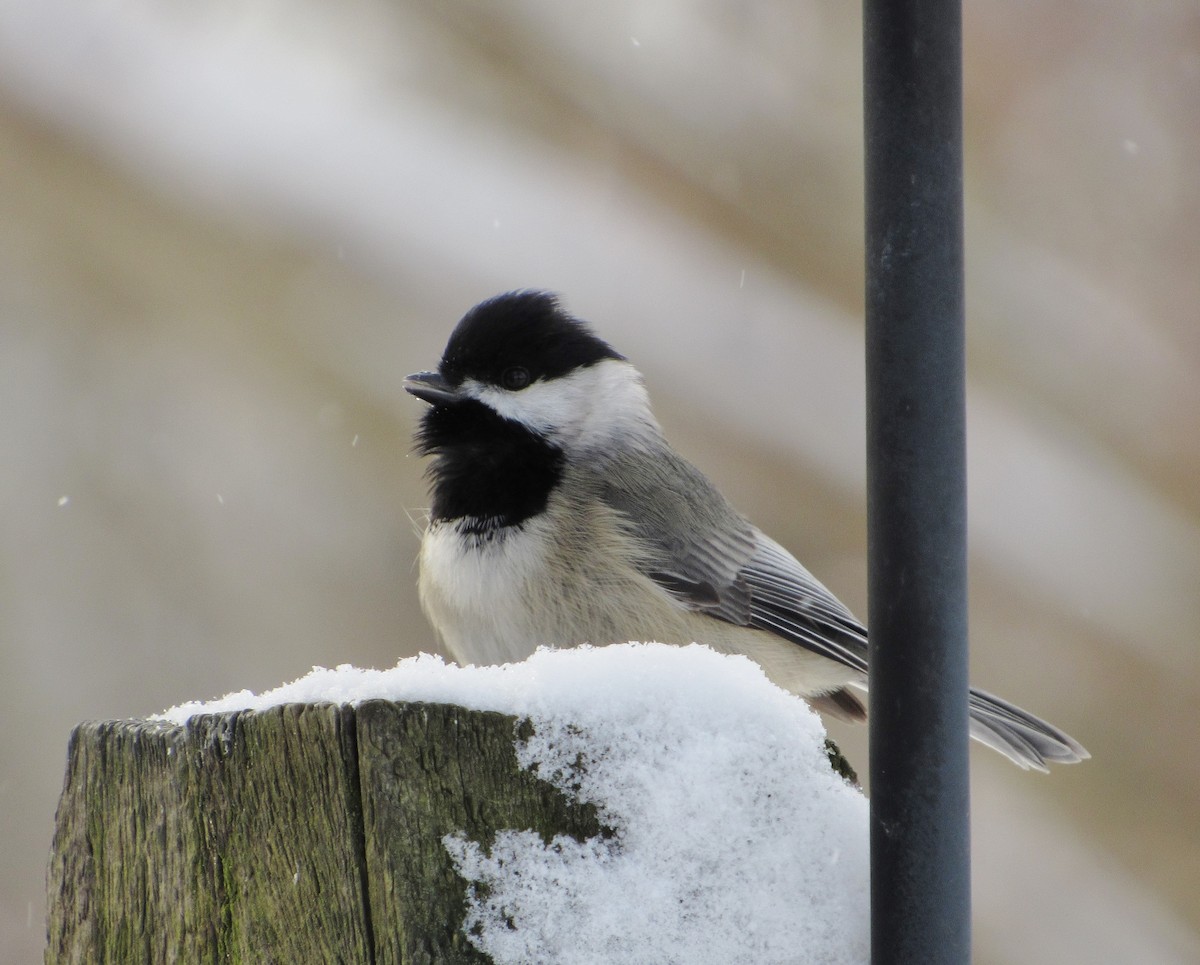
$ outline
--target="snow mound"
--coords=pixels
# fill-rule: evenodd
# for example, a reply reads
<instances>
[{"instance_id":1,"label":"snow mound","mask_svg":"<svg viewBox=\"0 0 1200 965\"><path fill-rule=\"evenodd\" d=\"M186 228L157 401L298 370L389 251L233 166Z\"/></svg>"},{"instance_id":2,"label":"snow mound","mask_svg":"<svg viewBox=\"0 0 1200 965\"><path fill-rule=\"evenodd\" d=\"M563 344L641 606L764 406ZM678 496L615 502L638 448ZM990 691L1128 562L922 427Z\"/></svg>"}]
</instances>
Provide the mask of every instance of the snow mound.
<instances>
[{"instance_id":1,"label":"snow mound","mask_svg":"<svg viewBox=\"0 0 1200 965\"><path fill-rule=\"evenodd\" d=\"M355 702L371 698L449 703L530 718L535 733L516 747L521 763L561 789L596 806L602 823L616 832L610 840L557 838L546 846L538 835L518 828L499 832L490 852L457 834L443 841L470 888L465 931L497 963L730 965L734 963L865 963L869 957L867 801L833 772L825 755L823 726L804 702L778 689L746 658L720 655L704 647L633 644L539 652L519 665L459 668L427 654L402 661L392 670L322 669L259 696L245 690L208 703L188 702L158 716L179 724L194 714L264 708L289 702Z\"/></svg>"}]
</instances>

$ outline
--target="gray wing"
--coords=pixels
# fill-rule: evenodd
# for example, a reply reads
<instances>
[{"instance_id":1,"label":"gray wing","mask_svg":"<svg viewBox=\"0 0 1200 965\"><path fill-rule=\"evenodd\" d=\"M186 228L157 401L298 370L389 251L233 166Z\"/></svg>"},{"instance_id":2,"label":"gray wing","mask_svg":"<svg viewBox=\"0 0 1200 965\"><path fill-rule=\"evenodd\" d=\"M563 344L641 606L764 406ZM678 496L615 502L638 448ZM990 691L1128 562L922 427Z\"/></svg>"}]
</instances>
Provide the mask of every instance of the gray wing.
<instances>
[{"instance_id":1,"label":"gray wing","mask_svg":"<svg viewBox=\"0 0 1200 965\"><path fill-rule=\"evenodd\" d=\"M739 573L751 592L749 625L773 632L865 675L867 671L867 631L843 604L779 544L759 532L755 552Z\"/></svg>"},{"instance_id":2,"label":"gray wing","mask_svg":"<svg viewBox=\"0 0 1200 965\"><path fill-rule=\"evenodd\" d=\"M698 469L669 449L651 459L640 453L612 454L599 483L604 501L625 515L633 532L647 549L644 571L680 604L734 624L763 629L864 674L867 654L866 632L850 612L787 551L763 534L736 511Z\"/></svg>"},{"instance_id":3,"label":"gray wing","mask_svg":"<svg viewBox=\"0 0 1200 965\"><path fill-rule=\"evenodd\" d=\"M604 501L627 516L631 529L647 549L643 571L682 605L734 624L765 630L858 672L866 684L868 648L866 630L845 607L786 550L739 515L696 468L670 450L652 460L635 453L613 456L598 483ZM1045 770L1048 762L1074 763L1090 756L1078 742L1054 726L997 697L972 688L969 699L972 736L1009 757L1021 767ZM860 700L844 688L809 700L821 709L855 721L866 717Z\"/></svg>"}]
</instances>

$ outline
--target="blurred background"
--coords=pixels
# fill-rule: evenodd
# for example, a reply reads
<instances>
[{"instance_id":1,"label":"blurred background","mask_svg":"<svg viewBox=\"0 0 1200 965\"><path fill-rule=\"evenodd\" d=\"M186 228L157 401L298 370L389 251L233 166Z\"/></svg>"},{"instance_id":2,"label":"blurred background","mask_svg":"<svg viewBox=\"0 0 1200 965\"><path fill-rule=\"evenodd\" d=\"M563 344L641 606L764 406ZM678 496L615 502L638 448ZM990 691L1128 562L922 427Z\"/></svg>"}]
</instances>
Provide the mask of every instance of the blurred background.
<instances>
[{"instance_id":1,"label":"blurred background","mask_svg":"<svg viewBox=\"0 0 1200 965\"><path fill-rule=\"evenodd\" d=\"M5 738L0 744L0 959L41 960L45 863L71 726L84 719L145 716L183 700L274 686L319 665L385 666L436 643L417 609L413 567L425 490L409 439L421 406L401 390L402 375L434 364L452 324L476 300L513 287L551 287L643 370L667 433L757 522L791 548L858 613L865 614L860 27L858 4L652 0L483 2L0 0L0 703ZM1094 760L1047 776L1022 773L984 749L973 755L975 929L978 963L1200 962L1200 317L1200 6L1193 0L968 1L965 12L973 681L1054 720L1089 746ZM865 730L833 732L865 771Z\"/></svg>"}]
</instances>

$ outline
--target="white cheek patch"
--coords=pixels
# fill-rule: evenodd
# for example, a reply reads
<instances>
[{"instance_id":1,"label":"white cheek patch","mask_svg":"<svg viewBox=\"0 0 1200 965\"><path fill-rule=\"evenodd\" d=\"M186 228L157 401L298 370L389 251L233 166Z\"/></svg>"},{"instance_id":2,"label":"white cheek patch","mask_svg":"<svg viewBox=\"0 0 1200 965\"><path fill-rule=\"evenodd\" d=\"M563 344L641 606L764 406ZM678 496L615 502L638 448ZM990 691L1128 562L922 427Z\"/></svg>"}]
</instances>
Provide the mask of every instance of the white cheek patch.
<instances>
[{"instance_id":1,"label":"white cheek patch","mask_svg":"<svg viewBox=\"0 0 1200 965\"><path fill-rule=\"evenodd\" d=\"M521 423L567 446L580 447L603 444L615 436L639 431L655 425L641 376L628 362L612 359L605 359L593 365L576 370L561 378L536 381L521 391L511 391L469 379L462 385L466 393L487 405L501 416Z\"/></svg>"}]
</instances>

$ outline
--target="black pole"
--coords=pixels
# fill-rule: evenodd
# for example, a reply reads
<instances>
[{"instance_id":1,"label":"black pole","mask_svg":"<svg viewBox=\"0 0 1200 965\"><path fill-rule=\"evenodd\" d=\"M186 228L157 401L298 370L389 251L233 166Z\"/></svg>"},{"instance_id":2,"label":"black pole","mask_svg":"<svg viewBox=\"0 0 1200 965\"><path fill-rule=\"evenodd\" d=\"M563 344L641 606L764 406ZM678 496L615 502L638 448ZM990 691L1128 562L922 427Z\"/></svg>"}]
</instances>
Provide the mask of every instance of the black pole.
<instances>
[{"instance_id":1,"label":"black pole","mask_svg":"<svg viewBox=\"0 0 1200 965\"><path fill-rule=\"evenodd\" d=\"M866 291L869 593L872 960L875 965L965 963L970 961L968 718L962 194L961 0L864 0L864 87L866 147Z\"/></svg>"}]
</instances>

